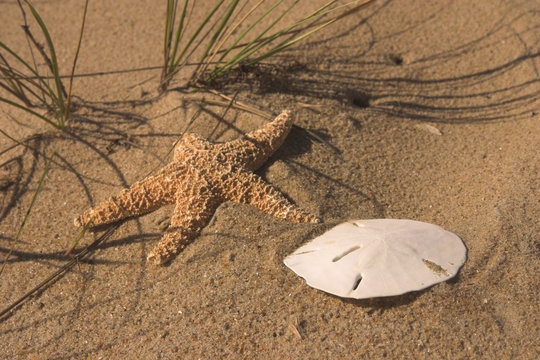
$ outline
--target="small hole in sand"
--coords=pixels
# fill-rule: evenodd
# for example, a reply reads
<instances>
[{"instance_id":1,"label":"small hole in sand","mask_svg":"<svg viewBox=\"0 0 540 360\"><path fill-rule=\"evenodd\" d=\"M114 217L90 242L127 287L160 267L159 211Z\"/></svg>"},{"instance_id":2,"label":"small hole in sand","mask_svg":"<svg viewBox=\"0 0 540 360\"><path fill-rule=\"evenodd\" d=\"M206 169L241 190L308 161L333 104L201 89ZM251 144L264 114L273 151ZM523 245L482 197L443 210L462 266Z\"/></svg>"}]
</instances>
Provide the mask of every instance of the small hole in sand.
<instances>
[{"instance_id":1,"label":"small hole in sand","mask_svg":"<svg viewBox=\"0 0 540 360\"><path fill-rule=\"evenodd\" d=\"M390 55L390 60L391 60L393 64L398 65L402 65L403 63L403 58L399 55L394 54Z\"/></svg>"},{"instance_id":2,"label":"small hole in sand","mask_svg":"<svg viewBox=\"0 0 540 360\"><path fill-rule=\"evenodd\" d=\"M370 105L370 101L371 99L369 95L365 93L360 92L356 92L356 93L350 95L350 100L352 104L360 108L368 108Z\"/></svg>"}]
</instances>

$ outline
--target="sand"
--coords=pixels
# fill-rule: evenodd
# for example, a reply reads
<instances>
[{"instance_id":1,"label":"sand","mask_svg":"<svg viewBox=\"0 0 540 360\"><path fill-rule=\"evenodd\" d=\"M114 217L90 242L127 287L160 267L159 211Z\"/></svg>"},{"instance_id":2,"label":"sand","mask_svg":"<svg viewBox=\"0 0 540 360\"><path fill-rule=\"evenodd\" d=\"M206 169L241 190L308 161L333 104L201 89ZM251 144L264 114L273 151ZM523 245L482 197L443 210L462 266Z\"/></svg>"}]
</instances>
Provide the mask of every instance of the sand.
<instances>
[{"instance_id":1,"label":"sand","mask_svg":"<svg viewBox=\"0 0 540 360\"><path fill-rule=\"evenodd\" d=\"M169 207L124 223L99 249L60 279L0 319L0 359L208 359L212 358L251 359L400 359L535 359L540 354L538 297L540 261L539 228L539 41L537 1L380 1L271 59L219 89L243 102L277 115L283 109L294 110L297 125L278 152L257 172L297 204L321 217L323 224L296 224L277 219L244 205L224 203L200 236L166 267L146 263L146 255L159 240L173 209ZM19 147L0 154L0 255L5 256L30 203L46 162L42 154L57 155L24 229L0 279L0 307L5 307L71 259L64 253L78 233L72 220L91 206L140 179L169 159L168 151L186 129L216 141L231 140L263 125L266 119L238 110L225 111L225 106L208 104L218 98L203 94L189 95L178 89L183 75L179 74L168 93L157 97L161 59L164 2L143 1L117 2L93 0L90 4L77 72L90 75L74 79L76 109L67 135L2 103L0 128L18 140L39 134L28 142L32 149ZM436 224L461 236L468 249L468 259L457 278L422 291L396 297L357 301L340 299L309 287L282 263L285 255L341 221L373 218L407 218ZM82 1L34 1L55 40L62 73L69 73L80 25ZM0 2L1 40L27 54L16 0ZM293 20L316 5L305 3L284 20ZM75 252L90 244L98 234L86 234ZM14 144L2 136L0 151ZM193 12L200 19L209 4Z\"/></svg>"}]
</instances>

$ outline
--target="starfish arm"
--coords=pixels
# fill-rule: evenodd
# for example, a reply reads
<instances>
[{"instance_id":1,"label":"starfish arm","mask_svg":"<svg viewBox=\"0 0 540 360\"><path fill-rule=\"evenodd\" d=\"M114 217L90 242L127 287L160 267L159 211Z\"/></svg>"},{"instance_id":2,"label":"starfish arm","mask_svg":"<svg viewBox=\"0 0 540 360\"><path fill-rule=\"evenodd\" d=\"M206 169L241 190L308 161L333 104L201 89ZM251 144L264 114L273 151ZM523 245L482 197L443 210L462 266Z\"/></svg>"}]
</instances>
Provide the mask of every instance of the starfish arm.
<instances>
[{"instance_id":1,"label":"starfish arm","mask_svg":"<svg viewBox=\"0 0 540 360\"><path fill-rule=\"evenodd\" d=\"M165 205L174 203L176 190L175 189L176 182L173 174L161 174L156 176L152 176L135 183L129 188L123 190L119 195L111 197L106 201L93 208L89 209L74 221L75 225L83 226L91 220L91 226L96 226L111 223L124 218L138 215L149 212Z\"/></svg>"},{"instance_id":2,"label":"starfish arm","mask_svg":"<svg viewBox=\"0 0 540 360\"><path fill-rule=\"evenodd\" d=\"M174 161L183 161L187 154L193 155L211 151L215 145L196 134L188 133L184 134L178 143L175 147L174 152Z\"/></svg>"},{"instance_id":3,"label":"starfish arm","mask_svg":"<svg viewBox=\"0 0 540 360\"><path fill-rule=\"evenodd\" d=\"M276 217L299 223L319 223L320 221L317 217L309 213L290 202L290 201L272 186L268 184L260 177L239 167L231 171L221 187L222 196L228 200L250 205L256 208Z\"/></svg>"},{"instance_id":4,"label":"starfish arm","mask_svg":"<svg viewBox=\"0 0 540 360\"><path fill-rule=\"evenodd\" d=\"M263 128L247 134L243 139L239 139L222 144L214 145L220 157L220 161L242 165L246 168L252 170L256 170L282 145L291 129L293 121L290 111L285 110L271 122L266 124Z\"/></svg>"},{"instance_id":5,"label":"starfish arm","mask_svg":"<svg viewBox=\"0 0 540 360\"><path fill-rule=\"evenodd\" d=\"M171 224L159 243L147 256L147 260L159 264L165 263L178 253L193 239L199 235L201 231L209 222L220 202L216 195L202 182L197 181L194 183L201 184L193 191L184 190L178 192L176 196L176 206L171 220Z\"/></svg>"}]
</instances>

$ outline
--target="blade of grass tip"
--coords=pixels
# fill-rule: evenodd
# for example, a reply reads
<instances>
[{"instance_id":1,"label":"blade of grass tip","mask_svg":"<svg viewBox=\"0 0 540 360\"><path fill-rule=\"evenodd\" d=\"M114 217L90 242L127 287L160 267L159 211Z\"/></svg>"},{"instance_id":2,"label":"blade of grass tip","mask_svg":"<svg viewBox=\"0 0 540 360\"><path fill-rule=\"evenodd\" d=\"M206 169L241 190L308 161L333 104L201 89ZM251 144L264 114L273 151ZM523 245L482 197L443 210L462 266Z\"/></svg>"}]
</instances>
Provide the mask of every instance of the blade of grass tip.
<instances>
[{"instance_id":1,"label":"blade of grass tip","mask_svg":"<svg viewBox=\"0 0 540 360\"><path fill-rule=\"evenodd\" d=\"M180 63L183 57L199 34L209 21L215 13L221 6L223 4L224 0L220 0L208 14L205 19L201 22L199 26L188 42L185 46L180 54L177 59L174 60L173 71L175 71Z\"/></svg>"},{"instance_id":2,"label":"blade of grass tip","mask_svg":"<svg viewBox=\"0 0 540 360\"><path fill-rule=\"evenodd\" d=\"M72 69L69 80L68 92L66 100L65 112L64 117L64 121L67 121L69 117L70 111L71 97L73 80L77 61L79 53L83 35L85 25L85 21L87 13L88 3L89 0L85 0L85 4L81 26L79 36L76 52L74 57Z\"/></svg>"},{"instance_id":3,"label":"blade of grass tip","mask_svg":"<svg viewBox=\"0 0 540 360\"><path fill-rule=\"evenodd\" d=\"M65 253L66 256L70 254L77 245L80 240L84 235L89 227L90 227L91 221L88 221L84 226L75 239L72 243L72 244L69 248Z\"/></svg>"},{"instance_id":4,"label":"blade of grass tip","mask_svg":"<svg viewBox=\"0 0 540 360\"><path fill-rule=\"evenodd\" d=\"M52 68L51 69L55 81L57 97L57 101L56 105L58 109L59 114L64 114L65 112L64 96L66 96L65 91L61 83L57 60L56 55L55 48L48 30L45 24L39 14L31 4L28 0L25 0L25 2L30 9L36 21L39 25L44 35L49 49L51 64ZM60 129L64 126L62 117L59 120Z\"/></svg>"},{"instance_id":5,"label":"blade of grass tip","mask_svg":"<svg viewBox=\"0 0 540 360\"><path fill-rule=\"evenodd\" d=\"M206 48L205 48L198 64L192 75L192 80L196 75L196 74L200 68L204 63L204 62L207 57L210 50L213 46L222 32L232 15L234 11L238 4L239 0L233 0L227 9L211 39L208 42Z\"/></svg>"},{"instance_id":6,"label":"blade of grass tip","mask_svg":"<svg viewBox=\"0 0 540 360\"><path fill-rule=\"evenodd\" d=\"M51 125L59 129L61 129L61 127L57 123L38 113L34 111L29 108L12 101L2 97L0 97L0 101L4 102L10 105L21 109L45 121Z\"/></svg>"},{"instance_id":7,"label":"blade of grass tip","mask_svg":"<svg viewBox=\"0 0 540 360\"><path fill-rule=\"evenodd\" d=\"M220 67L218 63L212 72L210 79L214 79L230 70L234 66L244 59L248 55L244 56L245 53L248 52L251 47L258 42L261 37L262 37L276 25L287 13L291 11L294 6L300 1L297 0L293 3L286 9L267 27L253 39L244 46L237 54L227 61L225 65L221 66Z\"/></svg>"},{"instance_id":8,"label":"blade of grass tip","mask_svg":"<svg viewBox=\"0 0 540 360\"><path fill-rule=\"evenodd\" d=\"M44 170L38 183L38 185L28 208L22 222L14 239L12 242L10 250L6 256L3 263L2 267L0 269L0 277L3 272L7 262L12 253L14 249L15 244L18 240L34 205L36 199L42 187L45 178L49 170L51 162L55 155L54 152L47 162Z\"/></svg>"},{"instance_id":9,"label":"blade of grass tip","mask_svg":"<svg viewBox=\"0 0 540 360\"><path fill-rule=\"evenodd\" d=\"M178 26L176 31L174 44L173 49L170 55L168 66L168 75L174 71L175 67L174 65L178 49L179 44L184 34L184 26L187 12L187 8L190 0L185 0L183 9L180 17ZM172 28L175 24L171 24Z\"/></svg>"}]
</instances>

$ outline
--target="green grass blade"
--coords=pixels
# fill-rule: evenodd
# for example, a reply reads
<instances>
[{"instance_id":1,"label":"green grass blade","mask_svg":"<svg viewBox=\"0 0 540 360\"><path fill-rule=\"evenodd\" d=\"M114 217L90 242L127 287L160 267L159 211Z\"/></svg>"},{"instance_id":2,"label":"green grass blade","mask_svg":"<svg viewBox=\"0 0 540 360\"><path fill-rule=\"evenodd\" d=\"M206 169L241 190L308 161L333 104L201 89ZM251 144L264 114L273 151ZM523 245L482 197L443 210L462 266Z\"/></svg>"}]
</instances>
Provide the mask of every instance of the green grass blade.
<instances>
[{"instance_id":1,"label":"green grass blade","mask_svg":"<svg viewBox=\"0 0 540 360\"><path fill-rule=\"evenodd\" d=\"M175 8L176 0L168 0L167 4L166 15L166 21L164 37L164 48L163 52L164 56L164 65L163 69L162 78L166 75L168 67L169 61L172 38L172 31L174 23L176 7Z\"/></svg>"},{"instance_id":2,"label":"green grass blade","mask_svg":"<svg viewBox=\"0 0 540 360\"><path fill-rule=\"evenodd\" d=\"M207 47L204 51L200 61L203 62L204 60L207 56L210 50L214 44L225 27L235 9L238 4L239 0L233 0L230 5L217 28L214 34L208 43Z\"/></svg>"},{"instance_id":3,"label":"green grass blade","mask_svg":"<svg viewBox=\"0 0 540 360\"><path fill-rule=\"evenodd\" d=\"M180 54L177 59L174 60L173 70L171 72L175 70L177 70L176 69L180 63L183 57L204 27L206 26L209 21L215 13L221 6L223 4L224 0L220 0L201 23L186 45L185 46L183 50Z\"/></svg>"},{"instance_id":4,"label":"green grass blade","mask_svg":"<svg viewBox=\"0 0 540 360\"><path fill-rule=\"evenodd\" d=\"M90 226L91 222L91 220L89 220L84 226L75 239L72 243L72 244L65 253L65 255L69 255L75 248L86 232Z\"/></svg>"},{"instance_id":5,"label":"green grass blade","mask_svg":"<svg viewBox=\"0 0 540 360\"><path fill-rule=\"evenodd\" d=\"M32 87L32 86L36 88L40 93L42 89L39 85L32 81L28 78L23 75L17 75L20 74L16 71L7 74L3 73L6 77L10 77L14 80L8 79L3 79L12 85L6 85L0 81L0 86L4 88L11 93L20 100L28 107L32 107L33 103L30 101L29 94L40 101L46 104L46 100L43 99ZM23 78L25 82L21 81ZM0 72L3 72L1 68Z\"/></svg>"},{"instance_id":6,"label":"green grass blade","mask_svg":"<svg viewBox=\"0 0 540 360\"><path fill-rule=\"evenodd\" d=\"M28 99L25 95L24 91L21 84L18 82L8 78L4 80L7 83L0 82L0 86L13 95L25 103L26 107L31 105L28 100ZM10 76L4 72L3 69L0 69L0 74L1 72L3 76Z\"/></svg>"},{"instance_id":7,"label":"green grass blade","mask_svg":"<svg viewBox=\"0 0 540 360\"><path fill-rule=\"evenodd\" d=\"M66 99L65 107L65 111L63 114L63 120L66 121L69 119L70 112L71 98L73 82L75 71L83 36L89 0L86 0L85 3L82 20L77 47L74 58L71 73L69 79L69 84L68 91Z\"/></svg>"},{"instance_id":8,"label":"green grass blade","mask_svg":"<svg viewBox=\"0 0 540 360\"><path fill-rule=\"evenodd\" d=\"M335 22L338 19L332 19L310 31L286 43L281 45L254 59L247 61L245 65L251 65L261 61L271 56L276 53L285 49L291 46L325 27Z\"/></svg>"},{"instance_id":9,"label":"green grass blade","mask_svg":"<svg viewBox=\"0 0 540 360\"><path fill-rule=\"evenodd\" d=\"M13 241L10 250L4 260L2 267L0 270L0 275L1 275L11 254L12 254L15 244L18 240L34 205L37 197L41 189L46 176L49 170L51 162L55 155L54 152L47 162L44 170L38 183L37 189L34 193L33 197L24 217L23 220Z\"/></svg>"},{"instance_id":10,"label":"green grass blade","mask_svg":"<svg viewBox=\"0 0 540 360\"><path fill-rule=\"evenodd\" d=\"M189 0L185 0L184 5L175 36L174 47L169 59L169 68L168 72L169 74L174 71L174 64L178 50L179 44L184 34L184 28L187 11L188 3L189 5ZM171 20L171 31L172 33L172 28L174 24L174 17ZM174 15L174 11L173 14Z\"/></svg>"},{"instance_id":11,"label":"green grass blade","mask_svg":"<svg viewBox=\"0 0 540 360\"><path fill-rule=\"evenodd\" d=\"M248 28L241 33L233 42L223 53L217 62L219 64L245 36L246 35L261 21L273 10L283 2L283 0L279 0L270 7L251 24L250 24Z\"/></svg>"},{"instance_id":12,"label":"green grass blade","mask_svg":"<svg viewBox=\"0 0 540 360\"><path fill-rule=\"evenodd\" d=\"M32 103L28 94L29 93L36 99L37 99L46 105L46 100L42 97L43 89L39 84L39 80L37 83L30 77L11 66L7 59L0 53L0 63L0 73L4 76L0 80L0 86L4 88L24 103L26 106L31 107ZM31 86L35 87L41 95L35 92L31 87Z\"/></svg>"},{"instance_id":13,"label":"green grass blade","mask_svg":"<svg viewBox=\"0 0 540 360\"><path fill-rule=\"evenodd\" d=\"M12 101L2 97L0 97L0 101L1 101L10 105L21 109L45 121L51 125L57 128L61 129L62 127L57 123L38 113L34 111L27 107Z\"/></svg>"},{"instance_id":14,"label":"green grass blade","mask_svg":"<svg viewBox=\"0 0 540 360\"><path fill-rule=\"evenodd\" d=\"M177 1L175 0L167 0L166 16L166 20L164 38L164 48L163 52L164 56L164 67L162 73L162 79L165 77L168 71L171 54L172 39L175 20L176 7ZM181 29L178 30L181 31Z\"/></svg>"},{"instance_id":15,"label":"green grass blade","mask_svg":"<svg viewBox=\"0 0 540 360\"><path fill-rule=\"evenodd\" d=\"M244 45L238 45L260 23L284 1L276 0L244 30L229 44L229 39L236 31L265 0L260 0L231 27L228 26L240 0L231 0L223 14L209 26L210 21L224 2L220 0L215 5L207 14L177 57L180 35L185 33L185 26L179 26L177 30L177 37L173 44L173 50L174 56L169 58L168 79L191 57L200 46L204 46L200 60L188 82L188 86L195 84L200 80L204 82L209 82L229 71L234 67L241 63L250 65L261 61L300 42L315 33L375 0L358 0L350 1L343 5L335 6L338 0L328 1L312 12L278 31L274 30L277 24L298 4L299 0L293 1L269 24ZM328 20L319 21L322 17L352 4L363 3ZM172 35L174 18L169 10L166 30L166 36L169 42ZM206 74L210 64L215 64L209 76L205 80L199 78L202 74ZM186 15L188 0L185 0L181 23ZM270 49L254 58L250 58L267 46ZM169 0L169 9L173 3L177 4L176 0ZM203 40L197 40L204 28ZM276 40L286 36L286 38L277 42ZM274 41L278 44L270 46ZM234 49L240 50L233 54ZM307 23L307 26L300 27Z\"/></svg>"},{"instance_id":16,"label":"green grass blade","mask_svg":"<svg viewBox=\"0 0 540 360\"><path fill-rule=\"evenodd\" d=\"M241 51L239 58L244 59L266 45L270 43L276 39L288 33L303 23L308 21L314 18L318 15L322 16L324 14L321 14L325 9L334 4L338 0L334 0L329 2L320 8L293 24L273 34L263 41L255 44L254 46L250 46L253 44L249 44ZM257 37L260 38L261 36Z\"/></svg>"},{"instance_id":17,"label":"green grass blade","mask_svg":"<svg viewBox=\"0 0 540 360\"><path fill-rule=\"evenodd\" d=\"M268 39L263 42L263 45L259 46L257 45L260 39L269 31L289 12L295 7L299 0L297 0L293 3L278 17L265 29L260 33L241 50L233 59L243 57L244 54L248 53L253 46L257 46L257 48L261 47L265 44L273 40L274 34Z\"/></svg>"},{"instance_id":18,"label":"green grass blade","mask_svg":"<svg viewBox=\"0 0 540 360\"><path fill-rule=\"evenodd\" d=\"M247 44L238 52L235 56L228 60L226 64L222 66L216 65L216 66L211 75L210 78L213 79L226 72L230 70L230 69L264 45L258 46L257 47L257 42L269 31L297 4L299 0L297 0L292 4L284 11L266 28ZM255 50L251 51L249 50L255 47ZM268 42L265 40L264 44Z\"/></svg>"},{"instance_id":19,"label":"green grass blade","mask_svg":"<svg viewBox=\"0 0 540 360\"><path fill-rule=\"evenodd\" d=\"M0 74L5 78L0 80L0 86L2 87L25 103L25 105L30 106L29 99L25 95L24 90L21 83L21 80L15 77L17 71L11 67L6 58L0 53L0 61L4 65L0 64Z\"/></svg>"},{"instance_id":20,"label":"green grass blade","mask_svg":"<svg viewBox=\"0 0 540 360\"><path fill-rule=\"evenodd\" d=\"M6 137L15 143L16 144L0 152L0 155L2 155L11 149L12 149L18 146L22 146L27 147L27 145L20 141L14 138L1 129L0 128L0 133L1 133Z\"/></svg>"},{"instance_id":21,"label":"green grass blade","mask_svg":"<svg viewBox=\"0 0 540 360\"><path fill-rule=\"evenodd\" d=\"M45 37L49 51L51 59L52 69L53 75L55 82L56 88L57 100L56 104L59 110L59 123L60 127L63 127L63 115L65 111L65 107L64 100L62 84L61 83L56 54L53 42L46 26L42 19L38 13L29 1L25 0L25 2L30 9L36 21L39 25Z\"/></svg>"},{"instance_id":22,"label":"green grass blade","mask_svg":"<svg viewBox=\"0 0 540 360\"><path fill-rule=\"evenodd\" d=\"M200 69L199 74L204 74L206 70L210 64L219 64L222 58L228 54L223 55L224 51L222 49L223 45L227 42L229 38L233 35L240 25L244 24L245 22L254 11L260 7L260 5L266 0L260 0L255 4L253 5L251 9L246 12L228 32L228 33L221 38L215 49L209 57L205 60ZM192 81L195 77L197 83L199 80L198 75L194 72L191 79ZM213 60L219 53L223 53L221 57L218 61ZM237 42L233 46L228 48L231 48L235 46ZM252 28L253 24L249 27ZM245 30L243 33L246 34Z\"/></svg>"},{"instance_id":23,"label":"green grass blade","mask_svg":"<svg viewBox=\"0 0 540 360\"><path fill-rule=\"evenodd\" d=\"M327 9L338 0L334 0L327 3L320 8L288 27L278 32L261 42L252 46L249 44L236 56L231 59L223 66L218 68L211 74L214 78L228 71L239 63L245 60L254 53L264 46L278 38L288 33L295 28L304 23L311 20L316 19L355 3L362 1L360 0L355 0L331 9ZM362 7L372 2L374 0L369 0L353 8L318 26L314 29L272 49L260 56L245 63L248 65L254 64L263 60L293 45L309 36L315 32L320 30L340 19L358 10Z\"/></svg>"},{"instance_id":24,"label":"green grass blade","mask_svg":"<svg viewBox=\"0 0 540 360\"><path fill-rule=\"evenodd\" d=\"M238 4L239 0L233 0L226 11L219 24L216 30L210 40L207 44L200 59L198 66L196 67L191 76L191 79L196 78L199 71L204 71L207 65L207 57L210 51L222 33L231 16Z\"/></svg>"},{"instance_id":25,"label":"green grass blade","mask_svg":"<svg viewBox=\"0 0 540 360\"><path fill-rule=\"evenodd\" d=\"M0 42L0 47L4 49L32 73L43 87L48 91L46 91L50 96L51 100L56 104L58 101L57 97L55 93L49 85L39 73L16 53L12 50L6 45L2 42Z\"/></svg>"},{"instance_id":26,"label":"green grass blade","mask_svg":"<svg viewBox=\"0 0 540 360\"><path fill-rule=\"evenodd\" d=\"M174 23L175 14L176 8L175 6L176 2L175 0L168 0L167 4L166 17L166 22L164 38L164 43L165 55L168 56L171 52L166 50L170 49L172 38L172 30ZM166 59L165 64L169 63Z\"/></svg>"}]
</instances>

